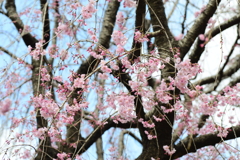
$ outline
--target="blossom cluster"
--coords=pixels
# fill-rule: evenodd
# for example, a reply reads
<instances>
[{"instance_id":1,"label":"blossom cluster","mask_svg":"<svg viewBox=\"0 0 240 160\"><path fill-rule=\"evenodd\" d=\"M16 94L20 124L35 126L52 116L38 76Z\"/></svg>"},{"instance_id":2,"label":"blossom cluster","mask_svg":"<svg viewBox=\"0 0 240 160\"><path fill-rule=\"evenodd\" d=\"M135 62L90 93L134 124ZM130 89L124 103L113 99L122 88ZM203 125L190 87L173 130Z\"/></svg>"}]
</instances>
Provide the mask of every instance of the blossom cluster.
<instances>
[{"instance_id":1,"label":"blossom cluster","mask_svg":"<svg viewBox=\"0 0 240 160\"><path fill-rule=\"evenodd\" d=\"M30 46L28 46L28 50L30 54L33 58L33 59L38 60L39 60L39 56L42 55L46 55L46 50L45 50L42 48L43 46L44 41L40 41L38 42L37 42L35 46L36 48L34 49Z\"/></svg>"}]
</instances>

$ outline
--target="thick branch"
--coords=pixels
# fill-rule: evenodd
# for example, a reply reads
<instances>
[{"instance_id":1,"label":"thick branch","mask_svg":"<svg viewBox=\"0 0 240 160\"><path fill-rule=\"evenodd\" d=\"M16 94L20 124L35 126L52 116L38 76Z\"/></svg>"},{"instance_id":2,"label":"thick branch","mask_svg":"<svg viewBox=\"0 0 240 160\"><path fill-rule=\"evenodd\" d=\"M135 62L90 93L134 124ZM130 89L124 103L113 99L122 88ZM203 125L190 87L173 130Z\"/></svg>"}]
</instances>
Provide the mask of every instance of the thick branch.
<instances>
[{"instance_id":1,"label":"thick branch","mask_svg":"<svg viewBox=\"0 0 240 160\"><path fill-rule=\"evenodd\" d=\"M233 86L237 84L238 83L240 83L240 76L236 78L228 84L230 85L228 86Z\"/></svg>"},{"instance_id":2,"label":"thick branch","mask_svg":"<svg viewBox=\"0 0 240 160\"><path fill-rule=\"evenodd\" d=\"M240 16L238 15L236 16L235 16L227 21L223 23L218 26L215 27L209 31L205 34L206 35L204 36L209 38L208 42L214 37L223 31L239 23L240 23ZM206 44L203 46L199 45L205 43L198 38L193 50L189 57L189 60L190 58L192 63L197 63L199 61L200 57L205 49Z\"/></svg>"},{"instance_id":3,"label":"thick branch","mask_svg":"<svg viewBox=\"0 0 240 160\"><path fill-rule=\"evenodd\" d=\"M229 129L230 130L227 136L225 137L220 137L219 138L218 133L209 134L200 136L193 139L193 140L190 145L188 139L185 139L175 146L174 147L176 150L175 154L173 155L173 159L179 158L180 157L191 152L196 152L198 148L199 149L206 146L213 146L219 143L221 143L226 140L234 139L238 137L240 137L240 126L236 126ZM186 148L183 146L188 146L187 150L186 152Z\"/></svg>"},{"instance_id":4,"label":"thick branch","mask_svg":"<svg viewBox=\"0 0 240 160\"><path fill-rule=\"evenodd\" d=\"M136 128L137 126L137 122L132 122L124 123L118 122L118 124L114 123L113 120L109 119L105 125L101 127L100 127L96 130L94 131L92 135L90 135L85 139L89 139L87 138L92 137L87 141L85 143L85 149L89 147L94 143L95 143L96 139L97 139L106 131L112 127L116 127L125 129L132 128Z\"/></svg>"},{"instance_id":5,"label":"thick branch","mask_svg":"<svg viewBox=\"0 0 240 160\"><path fill-rule=\"evenodd\" d=\"M160 36L161 32L161 30L157 30L159 31L151 32L146 33L147 37L150 38Z\"/></svg>"},{"instance_id":6,"label":"thick branch","mask_svg":"<svg viewBox=\"0 0 240 160\"><path fill-rule=\"evenodd\" d=\"M218 26L215 27L211 30L207 32L205 36L208 37L214 38L212 37L214 37L221 32L239 23L240 23L240 15L237 15L235 16L223 23Z\"/></svg>"},{"instance_id":7,"label":"thick branch","mask_svg":"<svg viewBox=\"0 0 240 160\"><path fill-rule=\"evenodd\" d=\"M180 56L182 60L186 54L189 50L190 48L193 44L195 40L198 36L199 34L204 33L205 30L209 19L212 17L215 12L217 8L217 7L221 1L222 0L210 0L206 8L199 16L196 20L195 22L186 35L183 39L179 41L180 51L181 51L181 55Z\"/></svg>"},{"instance_id":8,"label":"thick branch","mask_svg":"<svg viewBox=\"0 0 240 160\"><path fill-rule=\"evenodd\" d=\"M172 33L170 31L167 20L165 13L165 9L163 4L162 1L148 0L146 0L146 4L148 5L150 12L151 20L153 27L154 32L156 32L160 30L164 30L163 31L161 35L157 37L156 43L159 49L163 46L163 43L167 43L167 47L169 50L169 41L172 41L173 37Z\"/></svg>"}]
</instances>

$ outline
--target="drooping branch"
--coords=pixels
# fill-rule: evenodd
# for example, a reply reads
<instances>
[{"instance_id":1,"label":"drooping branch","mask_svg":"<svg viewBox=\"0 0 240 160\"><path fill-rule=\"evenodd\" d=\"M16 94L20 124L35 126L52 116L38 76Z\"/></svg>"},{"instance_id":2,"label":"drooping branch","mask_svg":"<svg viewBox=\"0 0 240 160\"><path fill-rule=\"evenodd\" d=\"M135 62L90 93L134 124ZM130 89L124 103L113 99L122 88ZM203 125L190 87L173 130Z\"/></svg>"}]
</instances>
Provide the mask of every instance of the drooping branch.
<instances>
[{"instance_id":1,"label":"drooping branch","mask_svg":"<svg viewBox=\"0 0 240 160\"><path fill-rule=\"evenodd\" d=\"M24 33L24 25L17 12L16 9L15 1L11 0L7 0L5 6L7 13L6 15L9 17L15 26L17 30L22 32L22 34L21 35L26 46L31 46L34 50L35 46L35 45L38 41L37 39L33 37L30 33ZM39 150L40 150L35 158L37 160L44 159L49 160L56 156L57 151L53 148L51 146L51 142L50 137L47 136L46 135L44 139L39 139ZM39 77L38 77L40 69L41 64L40 60L38 60L32 59L32 79L33 91L33 95L36 96L40 94L44 94L44 89L43 87L39 85ZM37 129L47 127L48 123L46 119L44 119L41 115L40 110L36 110Z\"/></svg>"},{"instance_id":2,"label":"drooping branch","mask_svg":"<svg viewBox=\"0 0 240 160\"><path fill-rule=\"evenodd\" d=\"M190 145L188 139L185 139L180 142L176 145L174 147L176 150L176 152L174 153L172 158L175 159L180 157L186 154L193 152L196 152L198 148L199 149L206 146L213 146L226 140L229 140L234 139L238 137L240 137L240 126L235 126L237 127L231 127L227 136L225 137L221 137L217 135L219 134L218 132L210 134L202 135L193 139ZM188 146L188 148L187 148L183 146Z\"/></svg>"},{"instance_id":3,"label":"drooping branch","mask_svg":"<svg viewBox=\"0 0 240 160\"><path fill-rule=\"evenodd\" d=\"M108 50L110 42L116 18L116 15L118 11L120 4L117 0L114 0L109 2L107 9L106 9L101 32L100 31L99 41L99 45L96 49L97 50L99 46L104 46L102 47ZM100 62L93 57L94 56L89 56L87 60L86 61L82 63L77 72L79 74L86 74L91 73L98 64Z\"/></svg>"},{"instance_id":4,"label":"drooping branch","mask_svg":"<svg viewBox=\"0 0 240 160\"><path fill-rule=\"evenodd\" d=\"M98 52L99 46L101 46L106 49L108 49L115 22L116 18L116 15L119 8L120 4L117 0L113 0L108 3L108 6L105 12L102 28L99 38L99 45L95 48L96 52ZM78 112L80 113L76 113L74 117L74 120L73 124L77 124L75 126L71 125L67 126L67 139L68 143L78 142L82 142L76 145L80 146L84 144L82 143L84 140L80 133L81 121L82 116L81 115L81 111ZM100 61L96 59L92 56L89 56L87 60L81 64L81 65L77 71L77 74L81 75L83 74L88 75L88 74L93 72L94 70L98 65ZM82 94L79 95L80 92L82 92L81 89L76 89L72 95L69 101L70 106L73 102L73 99L81 99ZM75 149L76 148L71 148L71 151L68 151L68 153L74 153Z\"/></svg>"},{"instance_id":5,"label":"drooping branch","mask_svg":"<svg viewBox=\"0 0 240 160\"><path fill-rule=\"evenodd\" d=\"M145 15L146 5L144 0L138 0L138 2L136 10L135 28L135 32L137 30L141 32L143 34L145 34L146 30L145 32ZM135 95L134 103L135 101L136 114L138 119L144 119L145 115L145 114L141 100L141 96L137 95L134 94L137 92L132 92L131 88L129 91L134 97ZM131 52L128 56L128 60L132 63L130 64L134 64L134 61L139 57L141 53L142 43L136 42L133 36L133 41L132 48L133 52ZM141 124L137 127L139 127L139 129L141 136L146 136L144 133L144 129L142 125ZM130 79L128 80L129 81L123 82L128 84ZM121 67L119 67L120 69L121 70ZM123 71L119 71L121 72Z\"/></svg>"},{"instance_id":6,"label":"drooping branch","mask_svg":"<svg viewBox=\"0 0 240 160\"><path fill-rule=\"evenodd\" d=\"M199 119L197 127L199 131L204 125L205 125L207 120L209 117L209 115L201 115L201 117ZM199 135L197 134L190 134L184 139L188 139L188 145L186 146L189 146L193 140L193 138L197 137ZM177 133L179 132L176 132L173 137L173 142L177 142L175 141L180 140L181 136L180 138L178 134ZM181 127L182 131L187 128L182 128Z\"/></svg>"},{"instance_id":7,"label":"drooping branch","mask_svg":"<svg viewBox=\"0 0 240 160\"><path fill-rule=\"evenodd\" d=\"M22 83L17 87L15 87L12 91L12 92L7 95L0 98L0 101L4 99L13 94L16 90L21 89L22 85L23 87L24 85L25 84L31 80L29 79L27 80Z\"/></svg>"},{"instance_id":8,"label":"drooping branch","mask_svg":"<svg viewBox=\"0 0 240 160\"><path fill-rule=\"evenodd\" d=\"M213 89L216 90L216 89L219 85L222 80L223 74L223 72L229 62L230 58L231 57L236 46L237 42L239 38L239 37L238 35L230 50L225 62L224 63L221 69L218 73L219 77L218 75L219 78Z\"/></svg>"},{"instance_id":9,"label":"drooping branch","mask_svg":"<svg viewBox=\"0 0 240 160\"><path fill-rule=\"evenodd\" d=\"M127 73L122 70L123 66L124 65L120 62L118 63L119 69L118 71L113 71L112 74L114 77L119 79L119 80L125 87L132 96L135 96L134 102L136 110L136 115L138 119L141 119L145 120L145 113L143 108L141 96L136 94L136 91L132 91L132 90L129 84L129 81L131 81L131 78L128 73ZM146 138L146 134L144 132L144 128L142 124L139 124L138 126L141 136Z\"/></svg>"},{"instance_id":10,"label":"drooping branch","mask_svg":"<svg viewBox=\"0 0 240 160\"><path fill-rule=\"evenodd\" d=\"M104 138L100 137L99 137L96 142L96 150L97 150L96 152L99 160L104 160L104 155L103 144L102 139ZM104 89L105 87L105 80L103 80L99 79L98 82L99 80L99 85L103 87ZM94 111L94 114L99 116L100 115L99 113L99 109L97 106ZM99 97L100 103L104 104L102 103L104 103L104 98L99 96L98 99Z\"/></svg>"},{"instance_id":11,"label":"drooping branch","mask_svg":"<svg viewBox=\"0 0 240 160\"><path fill-rule=\"evenodd\" d=\"M181 59L183 59L193 44L196 38L197 38L199 34L203 34L204 33L209 19L212 17L216 10L218 6L221 1L222 0L210 0L206 8L198 17L191 28L189 30L185 37L181 40L180 39L179 44L181 55L180 54Z\"/></svg>"}]
</instances>

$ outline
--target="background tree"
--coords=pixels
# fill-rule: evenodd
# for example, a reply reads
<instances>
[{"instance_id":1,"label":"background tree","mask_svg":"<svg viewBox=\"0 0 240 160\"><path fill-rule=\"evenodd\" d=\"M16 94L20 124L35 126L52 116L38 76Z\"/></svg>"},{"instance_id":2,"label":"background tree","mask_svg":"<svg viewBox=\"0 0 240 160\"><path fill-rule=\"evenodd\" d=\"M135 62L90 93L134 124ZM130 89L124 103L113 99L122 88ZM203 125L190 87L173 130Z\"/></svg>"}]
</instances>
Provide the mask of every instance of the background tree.
<instances>
[{"instance_id":1,"label":"background tree","mask_svg":"<svg viewBox=\"0 0 240 160\"><path fill-rule=\"evenodd\" d=\"M94 154L92 145L96 146L96 159L131 159L135 158L139 160L150 159L222 159L239 159L239 148L237 139L240 135L240 129L237 111L240 104L239 48L239 25L240 19L237 1L219 0L202 0L197 2L193 0L136 0L88 0L51 0L25 1L3 0L1 4L1 76L0 105L3 133L9 130L9 134L2 134L1 156L5 158L39 159L92 159L86 154ZM141 146L137 154L130 153L132 146Z\"/></svg>"}]
</instances>

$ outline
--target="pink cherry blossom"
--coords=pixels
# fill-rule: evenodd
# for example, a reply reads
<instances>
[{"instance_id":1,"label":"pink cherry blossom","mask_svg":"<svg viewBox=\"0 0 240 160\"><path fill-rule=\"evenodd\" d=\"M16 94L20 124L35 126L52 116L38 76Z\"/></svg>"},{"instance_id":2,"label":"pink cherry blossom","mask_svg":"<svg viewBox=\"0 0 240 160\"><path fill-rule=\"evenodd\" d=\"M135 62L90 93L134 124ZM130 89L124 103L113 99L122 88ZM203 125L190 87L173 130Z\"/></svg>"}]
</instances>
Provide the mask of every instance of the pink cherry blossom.
<instances>
[{"instance_id":1,"label":"pink cherry blossom","mask_svg":"<svg viewBox=\"0 0 240 160\"><path fill-rule=\"evenodd\" d=\"M76 88L84 88L85 85L83 84L85 84L84 77L80 77L82 78L78 78L74 79L74 85L72 85Z\"/></svg>"},{"instance_id":2,"label":"pink cherry blossom","mask_svg":"<svg viewBox=\"0 0 240 160\"><path fill-rule=\"evenodd\" d=\"M113 62L112 60L110 63L110 65L113 70L119 70L119 69L118 65Z\"/></svg>"},{"instance_id":3,"label":"pink cherry blossom","mask_svg":"<svg viewBox=\"0 0 240 160\"><path fill-rule=\"evenodd\" d=\"M88 29L88 33L91 37L91 38L94 42L98 42L98 40L96 35L97 34L92 31L93 30Z\"/></svg>"},{"instance_id":4,"label":"pink cherry blossom","mask_svg":"<svg viewBox=\"0 0 240 160\"><path fill-rule=\"evenodd\" d=\"M177 151L173 148L171 151L170 148L170 147L165 145L164 147L163 145L163 148L166 152L168 155L172 155Z\"/></svg>"},{"instance_id":5,"label":"pink cherry blossom","mask_svg":"<svg viewBox=\"0 0 240 160\"><path fill-rule=\"evenodd\" d=\"M119 27L121 30L125 30L127 28L123 26L125 22L125 18L123 14L123 12L118 12L116 18L116 22Z\"/></svg>"},{"instance_id":6,"label":"pink cherry blossom","mask_svg":"<svg viewBox=\"0 0 240 160\"><path fill-rule=\"evenodd\" d=\"M123 2L124 7L130 7L131 8L132 7L136 7L136 2L132 0L124 0L124 4ZM123 0L118 0L120 2Z\"/></svg>"},{"instance_id":7,"label":"pink cherry blossom","mask_svg":"<svg viewBox=\"0 0 240 160\"><path fill-rule=\"evenodd\" d=\"M41 78L42 76L41 80L44 81L50 81L50 74L49 76L48 72L46 68L42 68L41 71Z\"/></svg>"},{"instance_id":8,"label":"pink cherry blossom","mask_svg":"<svg viewBox=\"0 0 240 160\"><path fill-rule=\"evenodd\" d=\"M99 73L98 76L100 79L107 80L108 79L108 75L105 73Z\"/></svg>"},{"instance_id":9,"label":"pink cherry blossom","mask_svg":"<svg viewBox=\"0 0 240 160\"><path fill-rule=\"evenodd\" d=\"M199 37L200 40L203 41L205 40L205 38L204 34L200 34Z\"/></svg>"},{"instance_id":10,"label":"pink cherry blossom","mask_svg":"<svg viewBox=\"0 0 240 160\"><path fill-rule=\"evenodd\" d=\"M62 51L61 49L60 56L61 60L63 60L63 61L67 59L68 57L68 51L63 49Z\"/></svg>"},{"instance_id":11,"label":"pink cherry blossom","mask_svg":"<svg viewBox=\"0 0 240 160\"><path fill-rule=\"evenodd\" d=\"M112 37L114 42L117 44L115 45L119 45L124 46L126 44L127 40L127 39L124 34L120 31L115 31L117 30L113 31Z\"/></svg>"},{"instance_id":12,"label":"pink cherry blossom","mask_svg":"<svg viewBox=\"0 0 240 160\"><path fill-rule=\"evenodd\" d=\"M82 16L84 19L88 19L91 18L93 14L98 10L96 9L95 8L95 1L94 0L90 0L90 3L89 1L88 5L82 7L82 11L81 14L82 12Z\"/></svg>"},{"instance_id":13,"label":"pink cherry blossom","mask_svg":"<svg viewBox=\"0 0 240 160\"><path fill-rule=\"evenodd\" d=\"M65 153L58 153L57 155L60 160L65 160L65 157L66 159L68 155Z\"/></svg>"},{"instance_id":14,"label":"pink cherry blossom","mask_svg":"<svg viewBox=\"0 0 240 160\"><path fill-rule=\"evenodd\" d=\"M10 111L10 108L12 104L12 101L10 99L6 99L6 100L0 102L0 107L1 105L0 112L0 113L4 115L5 114Z\"/></svg>"},{"instance_id":15,"label":"pink cherry blossom","mask_svg":"<svg viewBox=\"0 0 240 160\"><path fill-rule=\"evenodd\" d=\"M4 12L8 13L9 21L5 25L9 23L15 27L2 26L3 32L18 38L10 44L11 36L7 38L0 51L3 61L0 68L0 111L4 125L10 132L5 138L1 147L6 156L16 158L29 159L49 157L58 160L63 160L97 158L94 154L90 156L86 154L90 147L95 146L97 138L102 138L106 151L104 159L132 159L137 157L126 152L131 148L126 148L134 138L133 133L142 140L143 152L147 149L145 143L153 143L156 147L148 146L154 149L163 151L152 155L144 154L146 159L159 159L163 157L181 159L219 159L223 157L227 159L240 159L239 149L235 143L217 141L210 146L198 145L199 140L212 136L223 140L231 138L234 132L238 132L240 122L236 114L240 105L240 83L236 84L238 76L237 69L232 69L238 61L237 42L233 45L234 53L229 60L229 53L215 55L223 57L221 64L217 64L217 70L210 70L212 63L206 68L204 61L212 54L221 52L215 50L210 55L210 50L202 51L209 48L212 41L220 42L218 48L223 49L221 45L225 38L229 38L223 30L216 34L221 34L220 41L215 41L219 36L211 37L211 31L216 23L215 18L220 20L217 25L226 23L237 15L237 7L223 2L219 5L210 1L200 9L192 8L193 12L188 12L187 16L178 13L183 12L176 9L173 15L166 24L157 11L153 5L158 1L118 0L107 0L103 1L95 0L53 0L44 5L34 5L30 7L17 7L17 14L11 15L15 9L13 3L6 1ZM151 18L156 13L162 24L155 25L151 24L148 31L143 30L144 23L136 26L135 22ZM184 149L197 147L194 153L186 152L185 156L179 158L175 148ZM192 57L191 53L194 49L195 39L202 41L195 48L202 47L198 57ZM146 14L138 15L142 1L146 8ZM228 62L223 72L224 76L219 76L222 64ZM190 137L195 146L190 143L185 147L183 143ZM172 2L168 0L158 2L165 7ZM229 69L235 73L230 77L225 74ZM168 124L170 128L161 128L162 124ZM165 30L178 35L165 34ZM153 31L161 29L161 35ZM226 17L229 8L232 14ZM185 19L181 25L178 20ZM205 30L198 29L204 27L210 28ZM217 13L210 8L217 8ZM231 31L231 24L229 24L229 34ZM140 19L135 19L139 16L144 16ZM123 148L123 155L119 154ZM198 4L193 1L191 5ZM124 146L120 148L122 141ZM26 51L24 45L28 46Z\"/></svg>"},{"instance_id":16,"label":"pink cherry blossom","mask_svg":"<svg viewBox=\"0 0 240 160\"><path fill-rule=\"evenodd\" d=\"M183 34L179 34L179 35L175 37L176 38L174 39L178 41L182 39L184 35Z\"/></svg>"},{"instance_id":17,"label":"pink cherry blossom","mask_svg":"<svg viewBox=\"0 0 240 160\"><path fill-rule=\"evenodd\" d=\"M134 37L135 41L142 43L145 42L149 41L149 40L146 35L142 35L140 31L136 31L138 32L135 32L135 36Z\"/></svg>"},{"instance_id":18,"label":"pink cherry blossom","mask_svg":"<svg viewBox=\"0 0 240 160\"><path fill-rule=\"evenodd\" d=\"M116 53L119 54L123 53L124 51L124 47L123 49L122 45L117 45Z\"/></svg>"},{"instance_id":19,"label":"pink cherry blossom","mask_svg":"<svg viewBox=\"0 0 240 160\"><path fill-rule=\"evenodd\" d=\"M70 28L68 23L59 23L57 30L55 31L56 35L60 38L63 38L63 35L73 36L74 35L74 31Z\"/></svg>"}]
</instances>

